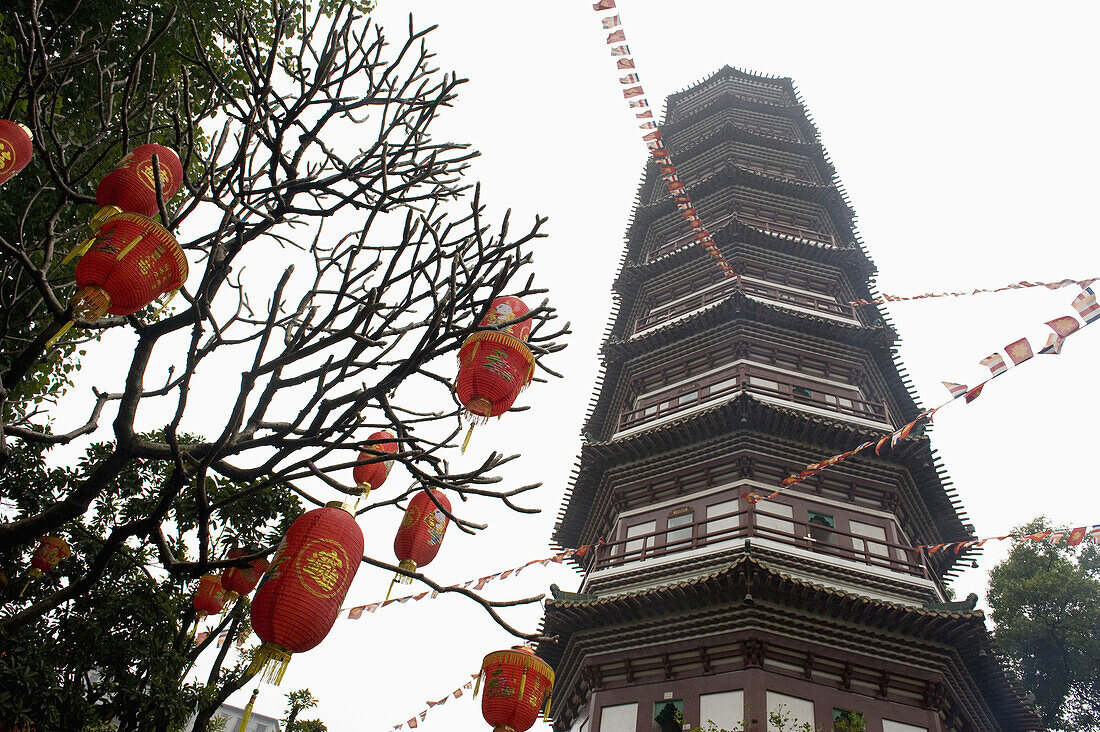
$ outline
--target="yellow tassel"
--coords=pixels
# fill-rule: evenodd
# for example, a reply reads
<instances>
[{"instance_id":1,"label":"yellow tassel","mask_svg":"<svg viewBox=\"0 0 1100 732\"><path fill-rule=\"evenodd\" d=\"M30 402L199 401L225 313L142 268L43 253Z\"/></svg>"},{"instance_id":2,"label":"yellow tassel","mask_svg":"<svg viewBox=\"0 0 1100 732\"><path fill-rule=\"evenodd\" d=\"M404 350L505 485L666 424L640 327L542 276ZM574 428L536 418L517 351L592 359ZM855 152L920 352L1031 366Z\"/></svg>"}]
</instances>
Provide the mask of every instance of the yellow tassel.
<instances>
[{"instance_id":1,"label":"yellow tassel","mask_svg":"<svg viewBox=\"0 0 1100 732\"><path fill-rule=\"evenodd\" d=\"M259 686L253 692L249 702L244 709L243 712L241 721L238 727L238 732L246 732L255 701L256 701L259 691Z\"/></svg>"},{"instance_id":2,"label":"yellow tassel","mask_svg":"<svg viewBox=\"0 0 1100 732\"><path fill-rule=\"evenodd\" d=\"M467 448L471 438L475 426L475 422L471 422L470 426L463 441L461 448L461 453L464 454Z\"/></svg>"},{"instance_id":3,"label":"yellow tassel","mask_svg":"<svg viewBox=\"0 0 1100 732\"><path fill-rule=\"evenodd\" d=\"M74 321L70 320L63 325L45 344L45 348L48 349L54 345L73 325Z\"/></svg>"},{"instance_id":4,"label":"yellow tassel","mask_svg":"<svg viewBox=\"0 0 1100 732\"><path fill-rule=\"evenodd\" d=\"M399 575L395 575L389 587L385 600L388 601L395 585L397 581Z\"/></svg>"},{"instance_id":5,"label":"yellow tassel","mask_svg":"<svg viewBox=\"0 0 1100 732\"><path fill-rule=\"evenodd\" d=\"M479 673L476 680L473 692L473 698L476 698L478 694L482 678L482 674Z\"/></svg>"},{"instance_id":6,"label":"yellow tassel","mask_svg":"<svg viewBox=\"0 0 1100 732\"><path fill-rule=\"evenodd\" d=\"M171 291L166 299L156 311L153 315L153 320L157 319L160 315L167 307L178 292L178 289Z\"/></svg>"},{"instance_id":7,"label":"yellow tassel","mask_svg":"<svg viewBox=\"0 0 1100 732\"><path fill-rule=\"evenodd\" d=\"M144 231L119 252L116 257L116 261L120 260L126 256L152 229L149 229Z\"/></svg>"},{"instance_id":8,"label":"yellow tassel","mask_svg":"<svg viewBox=\"0 0 1100 732\"><path fill-rule=\"evenodd\" d=\"M76 247L67 254L62 260L61 264L65 264L72 260L74 257L81 256L87 252L95 242L98 237L91 237L84 240Z\"/></svg>"},{"instance_id":9,"label":"yellow tassel","mask_svg":"<svg viewBox=\"0 0 1100 732\"><path fill-rule=\"evenodd\" d=\"M519 691L519 699L523 700L522 699L524 694L526 681L527 671L524 667L523 673L521 677L521 683Z\"/></svg>"},{"instance_id":10,"label":"yellow tassel","mask_svg":"<svg viewBox=\"0 0 1100 732\"><path fill-rule=\"evenodd\" d=\"M257 651L246 672L250 674L262 674L262 678L268 683L278 686L282 680L293 653L275 643L263 643Z\"/></svg>"},{"instance_id":11,"label":"yellow tassel","mask_svg":"<svg viewBox=\"0 0 1100 732\"><path fill-rule=\"evenodd\" d=\"M551 704L552 692L548 691L546 701L543 710L543 715L544 720L548 718L548 714Z\"/></svg>"}]
</instances>

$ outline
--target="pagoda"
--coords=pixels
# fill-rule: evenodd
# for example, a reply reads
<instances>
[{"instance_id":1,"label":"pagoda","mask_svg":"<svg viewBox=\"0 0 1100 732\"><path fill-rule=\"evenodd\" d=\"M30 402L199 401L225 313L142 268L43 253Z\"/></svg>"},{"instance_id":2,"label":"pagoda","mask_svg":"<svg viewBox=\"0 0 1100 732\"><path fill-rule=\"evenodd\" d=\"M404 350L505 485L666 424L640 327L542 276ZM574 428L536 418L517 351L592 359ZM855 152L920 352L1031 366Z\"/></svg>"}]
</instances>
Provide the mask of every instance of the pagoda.
<instances>
[{"instance_id":1,"label":"pagoda","mask_svg":"<svg viewBox=\"0 0 1100 732\"><path fill-rule=\"evenodd\" d=\"M897 356L897 334L880 308L851 303L870 299L875 269L855 230L853 213L792 81L728 68L668 98L661 134L693 203L736 276L727 276L695 241L651 160L644 174L614 290L615 307L602 349L602 373L584 429L584 445L553 536L559 547L595 546L578 561L583 578L576 594L558 590L547 603L540 654L554 666L557 678L551 715L556 732L668 732L713 724L721 730L779 731L960 732L1040 729L1039 720L998 660L976 598L952 603L943 583L969 556L914 552L912 546L971 540L973 532L927 437L915 431L879 456L870 449L768 499L752 503L745 494L766 496L806 465L891 433L920 412Z\"/></svg>"}]
</instances>

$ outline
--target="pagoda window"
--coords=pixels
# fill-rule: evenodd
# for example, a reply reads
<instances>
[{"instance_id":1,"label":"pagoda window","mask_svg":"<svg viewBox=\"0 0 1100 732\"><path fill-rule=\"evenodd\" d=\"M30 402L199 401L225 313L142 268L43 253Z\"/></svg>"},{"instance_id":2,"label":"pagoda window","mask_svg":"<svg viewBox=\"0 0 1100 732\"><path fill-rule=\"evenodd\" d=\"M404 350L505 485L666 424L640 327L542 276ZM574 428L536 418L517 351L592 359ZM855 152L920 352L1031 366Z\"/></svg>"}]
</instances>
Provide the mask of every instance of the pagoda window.
<instances>
[{"instance_id":1,"label":"pagoda window","mask_svg":"<svg viewBox=\"0 0 1100 732\"><path fill-rule=\"evenodd\" d=\"M883 732L929 732L928 727L914 725L891 720L883 719L882 724Z\"/></svg>"},{"instance_id":2,"label":"pagoda window","mask_svg":"<svg viewBox=\"0 0 1100 732\"><path fill-rule=\"evenodd\" d=\"M699 724L705 729L709 728L708 723L712 723L719 729L731 730L741 728L744 724L745 719L744 708L744 690L736 690L699 695Z\"/></svg>"},{"instance_id":3,"label":"pagoda window","mask_svg":"<svg viewBox=\"0 0 1100 732\"><path fill-rule=\"evenodd\" d=\"M786 536L794 536L794 522L788 519L793 519L793 506L773 501L768 501L756 509L756 528L765 530L760 534L766 538L771 532L776 532Z\"/></svg>"},{"instance_id":4,"label":"pagoda window","mask_svg":"<svg viewBox=\"0 0 1100 732\"><path fill-rule=\"evenodd\" d=\"M638 703L630 703L603 707L600 711L599 732L635 732L637 728Z\"/></svg>"},{"instance_id":5,"label":"pagoda window","mask_svg":"<svg viewBox=\"0 0 1100 732\"><path fill-rule=\"evenodd\" d=\"M740 518L738 500L727 500L705 506L706 519L705 528L705 539L706 543L720 542L734 537L740 526Z\"/></svg>"},{"instance_id":6,"label":"pagoda window","mask_svg":"<svg viewBox=\"0 0 1100 732\"><path fill-rule=\"evenodd\" d=\"M766 694L766 704L768 719L767 732L782 732L798 728L804 724L813 730L815 724L814 705L813 701L792 696L768 690ZM782 724L775 724L781 720Z\"/></svg>"},{"instance_id":7,"label":"pagoda window","mask_svg":"<svg viewBox=\"0 0 1100 732\"><path fill-rule=\"evenodd\" d=\"M666 524L667 530L665 537L665 544L668 551L677 551L692 548L694 531L694 511L689 507L682 507L671 512L668 516Z\"/></svg>"},{"instance_id":8,"label":"pagoda window","mask_svg":"<svg viewBox=\"0 0 1100 732\"><path fill-rule=\"evenodd\" d=\"M866 721L863 714L858 712L843 709L833 708L832 712L833 724L833 732L864 732L866 729Z\"/></svg>"},{"instance_id":9,"label":"pagoda window","mask_svg":"<svg viewBox=\"0 0 1100 732\"><path fill-rule=\"evenodd\" d=\"M656 521L652 520L632 525L626 528L625 535L627 540L623 546L622 560L627 562L642 561L652 554L656 530Z\"/></svg>"},{"instance_id":10,"label":"pagoda window","mask_svg":"<svg viewBox=\"0 0 1100 732\"><path fill-rule=\"evenodd\" d=\"M849 532L857 536L852 537L853 548L857 553L861 553L867 556L889 558L889 550L887 544L887 533L885 527L851 519L849 523Z\"/></svg>"},{"instance_id":11,"label":"pagoda window","mask_svg":"<svg viewBox=\"0 0 1100 732\"><path fill-rule=\"evenodd\" d=\"M809 511L807 521L809 525L809 534L812 539L817 542L829 544L833 544L837 543L837 537L834 531L836 527L834 515L826 514L813 511Z\"/></svg>"}]
</instances>

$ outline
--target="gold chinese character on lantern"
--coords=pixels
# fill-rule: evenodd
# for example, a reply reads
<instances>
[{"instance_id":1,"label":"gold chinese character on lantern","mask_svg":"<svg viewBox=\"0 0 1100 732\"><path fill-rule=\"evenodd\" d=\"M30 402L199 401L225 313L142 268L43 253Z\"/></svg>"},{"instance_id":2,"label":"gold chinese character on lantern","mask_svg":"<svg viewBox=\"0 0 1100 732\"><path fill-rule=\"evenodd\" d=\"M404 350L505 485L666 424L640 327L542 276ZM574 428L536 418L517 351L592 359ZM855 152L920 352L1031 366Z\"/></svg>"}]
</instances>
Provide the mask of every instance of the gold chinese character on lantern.
<instances>
[{"instance_id":1,"label":"gold chinese character on lantern","mask_svg":"<svg viewBox=\"0 0 1100 732\"><path fill-rule=\"evenodd\" d=\"M332 593L341 579L345 565L341 558L335 550L326 548L311 548L302 554L303 556L301 571L311 579L321 594Z\"/></svg>"}]
</instances>

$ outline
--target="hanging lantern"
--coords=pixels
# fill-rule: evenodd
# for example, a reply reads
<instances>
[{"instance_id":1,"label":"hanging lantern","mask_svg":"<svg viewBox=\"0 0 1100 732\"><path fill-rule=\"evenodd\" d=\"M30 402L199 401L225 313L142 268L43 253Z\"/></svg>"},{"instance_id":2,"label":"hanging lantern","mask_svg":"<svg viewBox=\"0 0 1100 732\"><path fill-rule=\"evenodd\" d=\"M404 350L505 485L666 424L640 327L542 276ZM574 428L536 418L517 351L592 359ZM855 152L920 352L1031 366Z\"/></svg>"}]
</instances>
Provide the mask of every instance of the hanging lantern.
<instances>
[{"instance_id":1,"label":"hanging lantern","mask_svg":"<svg viewBox=\"0 0 1100 732\"><path fill-rule=\"evenodd\" d=\"M211 573L203 576L200 580L192 599L192 604L197 611L197 619L201 620L208 615L214 615L221 612L229 599L226 590L221 584L219 574Z\"/></svg>"},{"instance_id":2,"label":"hanging lantern","mask_svg":"<svg viewBox=\"0 0 1100 732\"><path fill-rule=\"evenodd\" d=\"M526 647L518 646L508 650L496 651L485 656L482 665L484 688L482 699L482 713L485 720L494 727L494 732L524 732L532 727L542 709L548 711L554 678L554 673L550 666Z\"/></svg>"},{"instance_id":3,"label":"hanging lantern","mask_svg":"<svg viewBox=\"0 0 1100 732\"><path fill-rule=\"evenodd\" d=\"M64 538L52 536L43 536L38 539L39 543L31 557L31 567L27 574L27 580L20 592L20 597L25 592L30 583L50 571L60 562L68 558L71 554L71 550Z\"/></svg>"},{"instance_id":4,"label":"hanging lantern","mask_svg":"<svg viewBox=\"0 0 1100 732\"><path fill-rule=\"evenodd\" d=\"M475 424L503 414L511 407L522 389L529 385L533 377L535 362L533 354L520 339L503 332L483 331L469 335L459 352L459 369L455 388L457 397L472 422L461 448L465 451Z\"/></svg>"},{"instance_id":5,"label":"hanging lantern","mask_svg":"<svg viewBox=\"0 0 1100 732\"><path fill-rule=\"evenodd\" d=\"M133 148L100 182L96 191L97 202L101 209L92 220L92 229L96 228L97 224L121 211L154 218L158 213L158 208L152 158L156 153L160 172L162 195L166 202L180 189L183 179L183 169L177 154L170 148L156 144L146 144Z\"/></svg>"},{"instance_id":6,"label":"hanging lantern","mask_svg":"<svg viewBox=\"0 0 1100 732\"><path fill-rule=\"evenodd\" d=\"M358 465L353 468L353 477L361 493L361 497L366 497L372 489L380 487L386 480L393 466L393 459L369 464ZM369 436L368 447L359 453L358 460L365 460L378 457L374 452L396 453L399 449L399 445L394 434L384 429Z\"/></svg>"},{"instance_id":7,"label":"hanging lantern","mask_svg":"<svg viewBox=\"0 0 1100 732\"><path fill-rule=\"evenodd\" d=\"M451 506L445 495L439 490L421 490L410 501L394 540L394 550L401 569L412 572L428 564L434 559L438 552L449 522L447 512L451 512ZM412 578L398 574L394 581L411 584Z\"/></svg>"},{"instance_id":8,"label":"hanging lantern","mask_svg":"<svg viewBox=\"0 0 1100 732\"><path fill-rule=\"evenodd\" d=\"M229 593L228 602L234 601L237 596L246 596L253 591L264 573L269 568L270 564L266 558L262 557L253 561L244 567L226 567L221 574L220 579L221 586ZM227 559L234 559L255 553L255 548L232 549L227 554Z\"/></svg>"},{"instance_id":9,"label":"hanging lantern","mask_svg":"<svg viewBox=\"0 0 1100 732\"><path fill-rule=\"evenodd\" d=\"M33 139L29 129L24 125L5 119L0 119L0 186L19 173L29 162L33 154Z\"/></svg>"},{"instance_id":10,"label":"hanging lantern","mask_svg":"<svg viewBox=\"0 0 1100 732\"><path fill-rule=\"evenodd\" d=\"M148 218L137 214L122 213L102 223L95 236L69 255L83 254L75 269L75 278L78 289L71 301L75 318L94 320L106 314L127 315L137 312L166 293L174 293L186 280L188 269L186 257L174 237L162 226ZM71 327L71 320L47 344L52 344Z\"/></svg>"},{"instance_id":11,"label":"hanging lantern","mask_svg":"<svg viewBox=\"0 0 1100 732\"><path fill-rule=\"evenodd\" d=\"M253 672L265 671L267 680L275 685L280 682L293 653L308 651L320 643L329 633L361 561L364 539L351 513L342 502L337 501L307 512L295 520L274 555L271 566L264 576L252 601L250 615L253 629L262 642L248 671Z\"/></svg>"},{"instance_id":12,"label":"hanging lantern","mask_svg":"<svg viewBox=\"0 0 1100 732\"><path fill-rule=\"evenodd\" d=\"M521 317L529 312L529 308L520 298L513 296L502 296L493 300L488 313L478 325L482 327L491 327L497 324ZM508 333L525 342L530 334L534 320L529 319L503 328L501 332Z\"/></svg>"}]
</instances>

